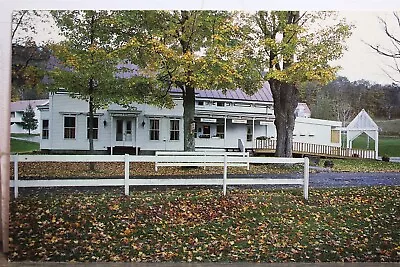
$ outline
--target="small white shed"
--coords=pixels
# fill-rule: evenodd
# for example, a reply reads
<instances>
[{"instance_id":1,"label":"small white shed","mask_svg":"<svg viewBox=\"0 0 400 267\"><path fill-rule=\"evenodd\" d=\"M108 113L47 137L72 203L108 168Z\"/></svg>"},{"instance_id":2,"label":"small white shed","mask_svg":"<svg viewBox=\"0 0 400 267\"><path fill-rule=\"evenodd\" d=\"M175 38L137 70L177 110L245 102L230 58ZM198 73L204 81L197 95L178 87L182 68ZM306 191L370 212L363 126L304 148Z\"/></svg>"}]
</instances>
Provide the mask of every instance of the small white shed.
<instances>
[{"instance_id":1,"label":"small white shed","mask_svg":"<svg viewBox=\"0 0 400 267\"><path fill-rule=\"evenodd\" d=\"M378 156L378 134L379 128L369 115L364 109L362 109L359 114L355 117L345 129L347 133L347 148L352 148L352 143L354 139L355 139L363 133L365 133L371 138L375 141L375 157L377 160Z\"/></svg>"}]
</instances>

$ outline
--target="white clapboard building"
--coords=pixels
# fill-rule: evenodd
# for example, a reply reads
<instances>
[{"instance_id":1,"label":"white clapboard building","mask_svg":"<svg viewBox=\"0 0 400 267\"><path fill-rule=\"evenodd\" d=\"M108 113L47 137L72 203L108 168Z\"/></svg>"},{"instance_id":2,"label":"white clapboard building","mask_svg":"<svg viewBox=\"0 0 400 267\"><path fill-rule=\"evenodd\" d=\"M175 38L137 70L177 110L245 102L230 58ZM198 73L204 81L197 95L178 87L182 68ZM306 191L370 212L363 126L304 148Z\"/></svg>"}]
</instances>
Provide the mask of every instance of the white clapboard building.
<instances>
[{"instance_id":1,"label":"white clapboard building","mask_svg":"<svg viewBox=\"0 0 400 267\"><path fill-rule=\"evenodd\" d=\"M41 127L41 122L39 109L38 109L40 106L48 104L49 99L42 99L38 100L26 100L11 102L10 105L10 129L11 133L28 133L29 131L25 129L23 129L23 123L22 118L24 113L28 107L30 104L35 113L35 117L38 121L38 125L37 129L31 131L31 134L39 134Z\"/></svg>"},{"instance_id":2,"label":"white clapboard building","mask_svg":"<svg viewBox=\"0 0 400 267\"><path fill-rule=\"evenodd\" d=\"M274 124L274 109L272 95L268 83L251 97L239 89L224 92L213 90L196 91L195 112L195 123L196 149L200 150L209 149L217 149L221 150L238 148L238 140L241 139L246 148L255 148L256 138L276 139L276 132ZM94 126L94 148L99 153L131 153L150 154L156 151L180 151L184 149L183 119L183 100L179 93L173 93L175 107L171 109L159 108L151 105L132 103L131 108L127 108L114 104L103 110L96 110ZM48 104L40 107L42 123L40 149L55 152L83 152L88 149L88 105L86 101L70 97L67 92L62 91L50 95ZM296 113L297 117L294 132L294 141L301 142L334 146L340 146L340 122L315 119L311 118L309 109L304 103L300 103Z\"/></svg>"}]
</instances>

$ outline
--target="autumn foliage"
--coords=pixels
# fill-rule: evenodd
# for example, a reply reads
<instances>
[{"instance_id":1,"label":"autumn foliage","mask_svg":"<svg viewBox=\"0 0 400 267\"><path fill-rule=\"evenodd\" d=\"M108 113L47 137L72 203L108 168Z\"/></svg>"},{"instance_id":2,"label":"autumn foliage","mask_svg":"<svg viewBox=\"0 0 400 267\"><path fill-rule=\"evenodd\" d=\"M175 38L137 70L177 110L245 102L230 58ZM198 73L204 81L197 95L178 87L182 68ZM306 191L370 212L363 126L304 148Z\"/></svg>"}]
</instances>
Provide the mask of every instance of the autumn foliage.
<instances>
[{"instance_id":1,"label":"autumn foliage","mask_svg":"<svg viewBox=\"0 0 400 267\"><path fill-rule=\"evenodd\" d=\"M399 202L400 192L399 187L370 187L366 188L312 189L309 202L303 200L299 190L234 190L226 197L222 197L220 191L209 190L197 190L135 191L129 196L124 196L117 192L103 191L80 192L56 190L46 193L27 195L11 202L10 247L9 258L13 261L77 261L81 262L96 261L157 262L161 261L206 262L214 261L225 262L240 261L263 262L378 261L400 261L399 240L400 211Z\"/></svg>"}]
</instances>

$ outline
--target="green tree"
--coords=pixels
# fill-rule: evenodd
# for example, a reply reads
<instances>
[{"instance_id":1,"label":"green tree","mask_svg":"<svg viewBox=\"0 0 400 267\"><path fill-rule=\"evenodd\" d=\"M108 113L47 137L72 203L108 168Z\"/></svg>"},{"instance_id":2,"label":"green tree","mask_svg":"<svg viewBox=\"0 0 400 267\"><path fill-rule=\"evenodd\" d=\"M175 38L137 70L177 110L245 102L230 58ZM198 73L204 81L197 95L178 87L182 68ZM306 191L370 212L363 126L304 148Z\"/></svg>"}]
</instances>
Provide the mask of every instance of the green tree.
<instances>
[{"instance_id":1,"label":"green tree","mask_svg":"<svg viewBox=\"0 0 400 267\"><path fill-rule=\"evenodd\" d=\"M45 69L50 55L48 50L44 47L38 47L35 42L28 42L23 45L13 44L12 49L12 88L11 95L12 101L43 98L47 97L47 92L45 92L43 83L42 83L45 73Z\"/></svg>"},{"instance_id":2,"label":"green tree","mask_svg":"<svg viewBox=\"0 0 400 267\"><path fill-rule=\"evenodd\" d=\"M45 65L49 57L48 50L34 41L34 37L38 34L38 22L43 23L49 22L49 11L23 10L18 10L13 12L12 17L12 27L11 31L12 35L12 84L11 97L13 101L24 99L34 99L42 97L46 95L43 91L43 86L40 85L44 74Z\"/></svg>"},{"instance_id":3,"label":"green tree","mask_svg":"<svg viewBox=\"0 0 400 267\"><path fill-rule=\"evenodd\" d=\"M35 113L31 105L29 104L24 112L22 116L22 125L23 129L28 130L29 136L31 133L31 131L37 129L38 124L38 120L35 117Z\"/></svg>"},{"instance_id":4,"label":"green tree","mask_svg":"<svg viewBox=\"0 0 400 267\"><path fill-rule=\"evenodd\" d=\"M184 111L184 151L193 151L195 147L194 133L191 126L194 122L195 108L195 89L207 90L212 89L234 89L239 87L251 94L260 88L262 77L259 69L254 66L259 63L251 59L251 55L239 23L240 19L237 13L222 11L136 11L122 12L119 17L119 29L120 37L125 40L126 56L140 67L140 71L144 73L148 84L155 88L164 88L168 91L172 88L178 88L182 91Z\"/></svg>"},{"instance_id":5,"label":"green tree","mask_svg":"<svg viewBox=\"0 0 400 267\"><path fill-rule=\"evenodd\" d=\"M50 46L52 52L57 61L49 72L50 84L50 90L56 91L60 88L64 88L69 92L71 96L88 101L89 133L89 150L92 154L94 150L93 136L94 132L93 129L94 115L97 109L104 107L118 99L118 97L124 94L122 83L122 79L118 76L118 66L121 62L117 55L118 47L113 45L114 34L111 30L113 12L105 11L53 11L52 15L66 40ZM126 93L127 98L134 97L134 94Z\"/></svg>"},{"instance_id":6,"label":"green tree","mask_svg":"<svg viewBox=\"0 0 400 267\"><path fill-rule=\"evenodd\" d=\"M329 20L332 13L322 12L313 13L294 11L259 11L249 17L247 21L250 31L249 42L253 44L253 48L263 68L266 72L264 79L269 82L274 100L275 124L277 132L277 141L276 156L291 157L292 153L293 132L295 121L295 109L297 105L301 84L308 81L314 81L324 83L334 79L337 68L329 66L329 62L342 56L342 52L345 48L344 41L350 35L351 27L343 21L336 22L330 25L317 26L325 19Z\"/></svg>"}]
</instances>

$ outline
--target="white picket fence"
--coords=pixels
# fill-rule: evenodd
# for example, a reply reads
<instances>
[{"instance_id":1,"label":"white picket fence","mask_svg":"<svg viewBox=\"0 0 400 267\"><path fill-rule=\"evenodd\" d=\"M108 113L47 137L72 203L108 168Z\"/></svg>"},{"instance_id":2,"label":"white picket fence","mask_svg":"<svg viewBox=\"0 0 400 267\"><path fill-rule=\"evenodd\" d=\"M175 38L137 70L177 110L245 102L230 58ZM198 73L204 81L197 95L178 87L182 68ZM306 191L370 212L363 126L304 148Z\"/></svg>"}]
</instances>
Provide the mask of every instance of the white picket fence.
<instances>
[{"instance_id":1,"label":"white picket fence","mask_svg":"<svg viewBox=\"0 0 400 267\"><path fill-rule=\"evenodd\" d=\"M224 195L227 194L227 185L303 185L303 194L305 199L308 199L309 175L309 158L289 158L267 157L246 157L246 163L269 164L303 164L304 168L303 177L298 179L244 178L228 178L228 166L233 166L243 164L243 156L231 156L226 153L222 155L209 156L206 162L207 166L223 166L223 174L221 178L184 178L180 179L164 178L150 178L142 179L130 178L129 170L131 163L140 162L160 162L159 156L142 156L120 155L12 155L10 161L14 163L14 180L10 180L10 187L14 187L14 197L18 198L18 188L39 187L85 187L108 186L123 186L125 194L129 196L129 186L184 186L207 185L215 185L222 186ZM63 179L41 180L20 180L18 173L19 162L124 162L124 178L118 179ZM204 164L204 158L201 156L176 155L169 158L170 163L176 162L176 166L180 166L184 163L198 163Z\"/></svg>"}]
</instances>

